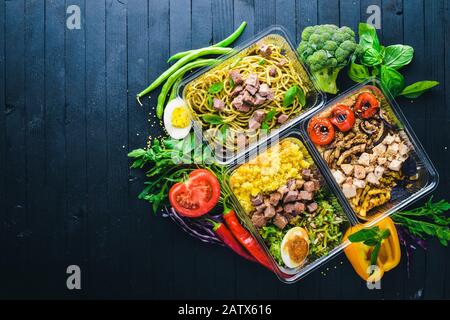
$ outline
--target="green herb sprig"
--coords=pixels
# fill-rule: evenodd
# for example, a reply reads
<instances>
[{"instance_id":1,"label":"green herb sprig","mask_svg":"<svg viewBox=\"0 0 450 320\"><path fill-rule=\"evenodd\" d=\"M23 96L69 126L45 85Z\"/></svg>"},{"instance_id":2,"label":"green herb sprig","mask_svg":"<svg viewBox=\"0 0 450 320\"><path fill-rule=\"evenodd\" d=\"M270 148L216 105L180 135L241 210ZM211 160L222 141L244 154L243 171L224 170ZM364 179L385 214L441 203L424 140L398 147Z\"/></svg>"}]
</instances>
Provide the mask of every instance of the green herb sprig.
<instances>
[{"instance_id":1,"label":"green herb sprig","mask_svg":"<svg viewBox=\"0 0 450 320\"><path fill-rule=\"evenodd\" d=\"M354 233L348 237L349 241L353 243L359 242L363 242L367 246L373 247L371 254L371 265L376 265L378 254L381 247L382 241L390 236L390 231L387 229L382 230L377 226L373 226L375 227L360 230Z\"/></svg>"}]
</instances>

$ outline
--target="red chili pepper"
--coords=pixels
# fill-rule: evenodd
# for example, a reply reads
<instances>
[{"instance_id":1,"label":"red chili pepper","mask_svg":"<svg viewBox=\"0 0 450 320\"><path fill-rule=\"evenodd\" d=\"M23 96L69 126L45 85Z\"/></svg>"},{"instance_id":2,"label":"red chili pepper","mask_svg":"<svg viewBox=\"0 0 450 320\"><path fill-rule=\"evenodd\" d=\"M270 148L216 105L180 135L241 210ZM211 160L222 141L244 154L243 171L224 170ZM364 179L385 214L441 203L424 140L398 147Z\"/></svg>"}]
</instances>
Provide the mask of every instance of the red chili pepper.
<instances>
[{"instance_id":1,"label":"red chili pepper","mask_svg":"<svg viewBox=\"0 0 450 320\"><path fill-rule=\"evenodd\" d=\"M244 228L239 222L235 212L233 209L224 212L224 219L228 227L233 234L236 238L241 244L257 261L270 270L273 271L273 268L269 258L262 248L260 246L256 239L251 235L249 231Z\"/></svg>"},{"instance_id":2,"label":"red chili pepper","mask_svg":"<svg viewBox=\"0 0 450 320\"><path fill-rule=\"evenodd\" d=\"M214 225L213 230L216 234L224 243L227 246L240 256L248 260L253 262L257 262L253 256L248 253L241 245L236 239L231 232L226 226L225 224L217 222L213 220L207 219Z\"/></svg>"}]
</instances>

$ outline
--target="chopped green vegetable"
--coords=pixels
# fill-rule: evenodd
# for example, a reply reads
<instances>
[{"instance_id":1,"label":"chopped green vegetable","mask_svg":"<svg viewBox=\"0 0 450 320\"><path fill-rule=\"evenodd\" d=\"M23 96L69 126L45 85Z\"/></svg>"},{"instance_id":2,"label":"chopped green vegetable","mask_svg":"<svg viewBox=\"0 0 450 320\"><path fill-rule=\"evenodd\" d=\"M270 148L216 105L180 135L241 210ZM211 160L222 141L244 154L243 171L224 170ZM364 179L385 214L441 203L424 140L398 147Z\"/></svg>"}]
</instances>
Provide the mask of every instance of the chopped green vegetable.
<instances>
[{"instance_id":1,"label":"chopped green vegetable","mask_svg":"<svg viewBox=\"0 0 450 320\"><path fill-rule=\"evenodd\" d=\"M382 230L377 226L366 229L362 229L350 235L347 239L351 242L362 242L366 245L374 248L371 254L371 264L376 265L378 254L381 247L382 241L390 236L390 232L388 229Z\"/></svg>"},{"instance_id":2,"label":"chopped green vegetable","mask_svg":"<svg viewBox=\"0 0 450 320\"><path fill-rule=\"evenodd\" d=\"M424 93L427 90L439 85L439 82L435 81L421 81L414 83L404 88L402 92L399 94L404 96L407 98L413 99L418 97Z\"/></svg>"},{"instance_id":3,"label":"chopped green vegetable","mask_svg":"<svg viewBox=\"0 0 450 320\"><path fill-rule=\"evenodd\" d=\"M215 125L223 124L224 122L222 118L218 115L210 114L204 114L206 115L202 115L202 119L207 123Z\"/></svg>"},{"instance_id":4,"label":"chopped green vegetable","mask_svg":"<svg viewBox=\"0 0 450 320\"><path fill-rule=\"evenodd\" d=\"M218 82L213 84L208 88L208 93L212 94L216 94L220 92L220 90L221 92L223 88L223 84L222 82Z\"/></svg>"},{"instance_id":5,"label":"chopped green vegetable","mask_svg":"<svg viewBox=\"0 0 450 320\"><path fill-rule=\"evenodd\" d=\"M272 121L276 114L276 109L271 109L265 116L265 117L261 125L261 129L267 130L269 129L269 125L271 121Z\"/></svg>"},{"instance_id":6,"label":"chopped green vegetable","mask_svg":"<svg viewBox=\"0 0 450 320\"><path fill-rule=\"evenodd\" d=\"M291 105L294 101L295 98L297 98L300 104L300 105L304 106L306 103L306 98L304 92L299 86L295 85L294 85L287 90L284 95L283 102L283 107L287 107Z\"/></svg>"}]
</instances>

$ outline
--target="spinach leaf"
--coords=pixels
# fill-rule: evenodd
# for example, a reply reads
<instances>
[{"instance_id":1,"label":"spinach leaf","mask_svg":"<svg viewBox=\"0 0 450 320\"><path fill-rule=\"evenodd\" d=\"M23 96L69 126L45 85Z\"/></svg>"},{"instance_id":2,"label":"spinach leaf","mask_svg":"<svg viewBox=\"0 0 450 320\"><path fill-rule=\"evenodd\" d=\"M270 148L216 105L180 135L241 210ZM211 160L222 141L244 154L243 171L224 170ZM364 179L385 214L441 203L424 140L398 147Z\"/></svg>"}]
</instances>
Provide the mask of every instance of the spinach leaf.
<instances>
[{"instance_id":1,"label":"spinach leaf","mask_svg":"<svg viewBox=\"0 0 450 320\"><path fill-rule=\"evenodd\" d=\"M398 69L408 64L412 61L414 53L414 49L410 46L398 44L396 45L392 45L385 48L384 61L384 65L388 66L395 69Z\"/></svg>"},{"instance_id":2,"label":"spinach leaf","mask_svg":"<svg viewBox=\"0 0 450 320\"><path fill-rule=\"evenodd\" d=\"M349 68L348 73L349 78L354 81L359 83L363 82L371 77L368 70L364 65L358 64L356 62L352 61Z\"/></svg>"},{"instance_id":3,"label":"spinach leaf","mask_svg":"<svg viewBox=\"0 0 450 320\"><path fill-rule=\"evenodd\" d=\"M383 61L382 54L381 56L380 52L373 48L369 48L364 51L364 52L361 59L362 64L368 66L373 66L380 65Z\"/></svg>"},{"instance_id":4,"label":"spinach leaf","mask_svg":"<svg viewBox=\"0 0 450 320\"><path fill-rule=\"evenodd\" d=\"M402 92L399 94L404 96L407 98L414 99L418 97L424 93L425 91L438 85L439 85L439 82L435 81L421 81L414 83L404 88Z\"/></svg>"},{"instance_id":5,"label":"spinach leaf","mask_svg":"<svg viewBox=\"0 0 450 320\"><path fill-rule=\"evenodd\" d=\"M218 82L213 84L209 87L208 92L211 94L216 94L220 92L223 88L223 84L222 82Z\"/></svg>"},{"instance_id":6,"label":"spinach leaf","mask_svg":"<svg viewBox=\"0 0 450 320\"><path fill-rule=\"evenodd\" d=\"M208 98L207 102L208 100L208 106L211 107L213 106L213 96L211 95L209 95Z\"/></svg>"},{"instance_id":7,"label":"spinach leaf","mask_svg":"<svg viewBox=\"0 0 450 320\"><path fill-rule=\"evenodd\" d=\"M271 109L265 116L265 117L261 125L261 129L268 130L269 128L269 123L272 121L276 114L276 109Z\"/></svg>"},{"instance_id":8,"label":"spinach leaf","mask_svg":"<svg viewBox=\"0 0 450 320\"><path fill-rule=\"evenodd\" d=\"M382 65L381 68L381 81L384 87L395 97L401 93L405 86L404 79L404 78L399 72L392 68L387 66Z\"/></svg>"},{"instance_id":9,"label":"spinach leaf","mask_svg":"<svg viewBox=\"0 0 450 320\"><path fill-rule=\"evenodd\" d=\"M292 104L295 98L295 96L303 107L306 103L306 98L304 92L301 88L296 85L295 85L291 87L285 92L285 93L283 101L283 107L286 107Z\"/></svg>"},{"instance_id":10,"label":"spinach leaf","mask_svg":"<svg viewBox=\"0 0 450 320\"><path fill-rule=\"evenodd\" d=\"M215 125L223 124L224 122L222 118L218 115L210 114L204 114L206 115L202 115L202 119L207 123Z\"/></svg>"},{"instance_id":11,"label":"spinach leaf","mask_svg":"<svg viewBox=\"0 0 450 320\"><path fill-rule=\"evenodd\" d=\"M348 238L350 242L362 242L370 240L375 238L377 235L379 231L379 227L378 226L374 226L374 227L367 229L362 229L350 235Z\"/></svg>"},{"instance_id":12,"label":"spinach leaf","mask_svg":"<svg viewBox=\"0 0 450 320\"><path fill-rule=\"evenodd\" d=\"M359 34L360 42L359 44L363 50L365 50L369 48L372 48L380 52L381 48L379 40L377 35L376 30L373 26L366 23L360 23L359 26L358 30Z\"/></svg>"}]
</instances>

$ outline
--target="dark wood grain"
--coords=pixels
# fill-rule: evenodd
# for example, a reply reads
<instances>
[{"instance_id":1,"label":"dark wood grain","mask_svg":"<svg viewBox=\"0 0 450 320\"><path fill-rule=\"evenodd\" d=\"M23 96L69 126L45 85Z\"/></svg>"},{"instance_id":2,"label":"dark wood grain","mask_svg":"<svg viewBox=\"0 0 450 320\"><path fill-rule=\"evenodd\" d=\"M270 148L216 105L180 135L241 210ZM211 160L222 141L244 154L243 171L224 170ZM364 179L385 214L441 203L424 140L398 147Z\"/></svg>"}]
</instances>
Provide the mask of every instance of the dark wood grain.
<instances>
[{"instance_id":1,"label":"dark wood grain","mask_svg":"<svg viewBox=\"0 0 450 320\"><path fill-rule=\"evenodd\" d=\"M449 197L449 144L450 58L449 1L401 0L134 0L75 1L54 0L0 1L0 104L4 110L0 113L0 284L0 298L156 298L203 299L207 298L300 299L312 298L367 299L375 298L398 299L450 298L450 251L432 239L427 250L415 249L408 276L405 254L397 268L384 276L381 290L368 290L342 254L293 285L283 284L265 269L241 259L225 248L202 243L183 232L169 219L151 213L149 205L137 199L144 178L142 172L128 169L127 151L146 145L147 138L163 135L159 120L153 115L159 88L143 99L143 108L136 103L135 95L167 68L166 58L178 51L206 46L225 38L245 19L248 24L237 45L273 24L282 25L297 45L304 27L320 23L346 25L356 30L359 22L368 20L368 5L377 5L382 9L380 38L385 45L404 43L415 47L414 63L402 69L408 84L425 79L439 80L441 85L414 101L402 98L396 99L440 173L440 186L434 193L436 198ZM82 291L66 290L66 269L69 264L78 264L82 270ZM79 5L82 15L82 30L66 29L66 9L69 4ZM339 81L341 91L353 85L342 70Z\"/></svg>"}]
</instances>

